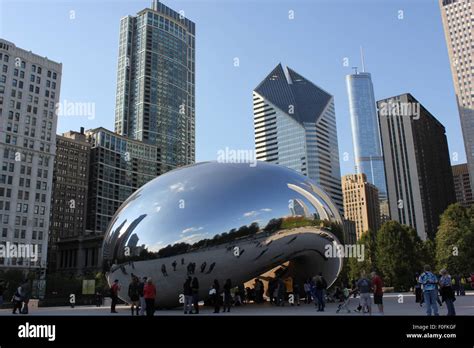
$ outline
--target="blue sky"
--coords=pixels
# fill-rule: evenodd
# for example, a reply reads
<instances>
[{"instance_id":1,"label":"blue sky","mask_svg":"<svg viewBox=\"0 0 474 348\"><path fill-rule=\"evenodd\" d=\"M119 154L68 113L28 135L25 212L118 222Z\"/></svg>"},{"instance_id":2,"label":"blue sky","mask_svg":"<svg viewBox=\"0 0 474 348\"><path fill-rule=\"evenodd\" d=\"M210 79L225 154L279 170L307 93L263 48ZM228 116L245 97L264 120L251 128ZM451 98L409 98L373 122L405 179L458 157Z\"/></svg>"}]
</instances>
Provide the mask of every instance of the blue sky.
<instances>
[{"instance_id":1,"label":"blue sky","mask_svg":"<svg viewBox=\"0 0 474 348\"><path fill-rule=\"evenodd\" d=\"M217 151L226 147L237 149L253 149L252 89L281 61L335 96L335 101L342 174L354 172L353 153L345 78L353 66L360 66L359 45L364 46L366 70L372 74L376 100L410 91L446 128L452 164L465 163L465 155L447 52L437 0L226 0L165 0L165 4L178 11L185 10L185 16L196 22L196 143L197 161L217 159ZM0 0L0 37L13 42L18 46L63 63L61 100L96 103L96 117L90 120L86 117L59 117L58 133L83 126L87 129L102 126L113 130L119 23L121 17L135 13L150 5L152 1L110 0ZM239 58L240 66L234 67L235 57ZM343 63L347 56L350 65L346 68ZM349 160L343 161L344 153L349 154ZM291 10L295 18L288 18Z\"/></svg>"}]
</instances>

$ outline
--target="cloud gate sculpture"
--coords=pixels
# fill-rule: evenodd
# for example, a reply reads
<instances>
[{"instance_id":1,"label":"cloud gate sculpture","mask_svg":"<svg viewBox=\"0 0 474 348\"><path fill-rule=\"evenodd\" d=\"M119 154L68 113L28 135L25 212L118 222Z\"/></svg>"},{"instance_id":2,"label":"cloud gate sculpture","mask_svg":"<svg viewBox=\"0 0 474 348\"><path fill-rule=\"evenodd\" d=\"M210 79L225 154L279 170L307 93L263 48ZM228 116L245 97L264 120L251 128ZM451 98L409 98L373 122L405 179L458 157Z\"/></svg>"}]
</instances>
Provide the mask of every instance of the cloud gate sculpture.
<instances>
[{"instance_id":1,"label":"cloud gate sculpture","mask_svg":"<svg viewBox=\"0 0 474 348\"><path fill-rule=\"evenodd\" d=\"M293 170L274 164L259 161L254 167L247 163L228 163L204 162L177 169L160 176L140 188L123 203L113 218L104 239L103 256L109 285L117 278L123 286L118 297L129 303L127 291L132 275L151 277L157 289L157 297L155 303L157 307L171 307L179 305L184 281L189 274L198 278L200 285L200 299L206 299L214 279L218 279L221 284L229 277L235 286L246 282L276 268L279 276L286 277L290 276L299 283L321 271L330 285L334 282L342 267L342 257L326 257L325 252L329 246L336 249L340 244L342 229L340 216L336 207L325 192L306 177Z\"/></svg>"}]
</instances>

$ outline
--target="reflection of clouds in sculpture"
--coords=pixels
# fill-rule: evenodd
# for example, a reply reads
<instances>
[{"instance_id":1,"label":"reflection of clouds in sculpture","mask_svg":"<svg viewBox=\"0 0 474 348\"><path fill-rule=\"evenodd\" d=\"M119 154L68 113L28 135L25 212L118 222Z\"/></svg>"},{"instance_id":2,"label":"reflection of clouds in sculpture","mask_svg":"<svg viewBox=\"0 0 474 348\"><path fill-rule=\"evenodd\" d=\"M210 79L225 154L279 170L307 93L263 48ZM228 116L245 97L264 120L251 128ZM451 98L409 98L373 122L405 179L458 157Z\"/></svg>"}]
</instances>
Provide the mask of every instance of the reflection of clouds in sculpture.
<instances>
[{"instance_id":1,"label":"reflection of clouds in sculpture","mask_svg":"<svg viewBox=\"0 0 474 348\"><path fill-rule=\"evenodd\" d=\"M184 243L191 244L196 242L200 240L206 236L208 234L206 233L197 233L199 234L194 234L186 236L184 236L174 242L175 244L180 243Z\"/></svg>"},{"instance_id":2,"label":"reflection of clouds in sculpture","mask_svg":"<svg viewBox=\"0 0 474 348\"><path fill-rule=\"evenodd\" d=\"M263 208L259 210L254 210L246 212L243 215L243 217L255 217L263 213L267 213L272 211L272 209L268 208Z\"/></svg>"},{"instance_id":3,"label":"reflection of clouds in sculpture","mask_svg":"<svg viewBox=\"0 0 474 348\"><path fill-rule=\"evenodd\" d=\"M169 186L170 191L175 192L180 192L191 191L195 188L191 186L189 186L188 182L184 181L185 182L178 182Z\"/></svg>"},{"instance_id":4,"label":"reflection of clouds in sculpture","mask_svg":"<svg viewBox=\"0 0 474 348\"><path fill-rule=\"evenodd\" d=\"M189 227L191 228L187 228L182 231L183 234L191 232L195 232L199 231L203 229L203 227Z\"/></svg>"}]
</instances>

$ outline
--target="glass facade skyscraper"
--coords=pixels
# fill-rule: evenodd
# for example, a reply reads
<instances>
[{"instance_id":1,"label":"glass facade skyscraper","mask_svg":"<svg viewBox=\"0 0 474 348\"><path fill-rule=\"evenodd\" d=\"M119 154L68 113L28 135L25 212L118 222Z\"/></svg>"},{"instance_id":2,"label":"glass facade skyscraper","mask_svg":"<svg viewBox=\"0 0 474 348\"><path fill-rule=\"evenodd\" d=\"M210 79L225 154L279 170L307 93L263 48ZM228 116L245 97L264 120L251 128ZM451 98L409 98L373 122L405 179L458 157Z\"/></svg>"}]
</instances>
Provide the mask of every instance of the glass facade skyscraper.
<instances>
[{"instance_id":1,"label":"glass facade skyscraper","mask_svg":"<svg viewBox=\"0 0 474 348\"><path fill-rule=\"evenodd\" d=\"M276 68L256 87L253 94L254 123L256 156L258 160L280 164L298 171L312 179L326 191L342 213L343 208L336 123L333 96L289 68L278 64Z\"/></svg>"},{"instance_id":2,"label":"glass facade skyscraper","mask_svg":"<svg viewBox=\"0 0 474 348\"><path fill-rule=\"evenodd\" d=\"M128 16L121 19L120 29L115 121L115 133L159 147L157 159L160 166L160 174L180 166L195 162L195 24L184 17L182 12L178 13L158 1L154 1L152 7L142 10L135 16Z\"/></svg>"},{"instance_id":3,"label":"glass facade skyscraper","mask_svg":"<svg viewBox=\"0 0 474 348\"><path fill-rule=\"evenodd\" d=\"M346 76L346 83L349 99L350 116L355 157L356 172L359 174L365 174L367 178L368 182L376 186L379 191L380 200L383 201L387 199L387 193L383 158L380 137L380 132L378 122L374 92L370 73L363 72Z\"/></svg>"}]
</instances>

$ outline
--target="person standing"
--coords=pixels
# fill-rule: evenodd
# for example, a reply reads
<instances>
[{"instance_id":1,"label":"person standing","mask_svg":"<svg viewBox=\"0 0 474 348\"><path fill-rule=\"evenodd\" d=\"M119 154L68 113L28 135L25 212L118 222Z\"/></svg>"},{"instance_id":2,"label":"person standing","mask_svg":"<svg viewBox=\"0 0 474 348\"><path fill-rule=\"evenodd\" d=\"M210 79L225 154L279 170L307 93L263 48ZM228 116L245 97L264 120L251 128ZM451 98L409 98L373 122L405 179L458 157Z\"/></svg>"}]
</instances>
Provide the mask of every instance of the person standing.
<instances>
[{"instance_id":1,"label":"person standing","mask_svg":"<svg viewBox=\"0 0 474 348\"><path fill-rule=\"evenodd\" d=\"M215 279L213 283L212 289L210 291L211 298L214 305L214 313L219 313L220 311L220 287L219 283L217 279Z\"/></svg>"},{"instance_id":2,"label":"person standing","mask_svg":"<svg viewBox=\"0 0 474 348\"><path fill-rule=\"evenodd\" d=\"M192 290L191 285L192 279L189 275L183 285L184 305L184 314L191 314L192 312L192 305L193 301Z\"/></svg>"},{"instance_id":3,"label":"person standing","mask_svg":"<svg viewBox=\"0 0 474 348\"><path fill-rule=\"evenodd\" d=\"M361 271L361 278L357 281L356 285L359 293L360 293L360 306L363 313L365 313L366 307L370 316L371 314L371 299L370 295L371 289L371 282L366 276L366 275L365 271Z\"/></svg>"},{"instance_id":4,"label":"person standing","mask_svg":"<svg viewBox=\"0 0 474 348\"><path fill-rule=\"evenodd\" d=\"M311 283L310 279L307 279L304 284L304 291L306 296L305 301L306 304L310 304L312 300L311 291Z\"/></svg>"},{"instance_id":5,"label":"person standing","mask_svg":"<svg viewBox=\"0 0 474 348\"><path fill-rule=\"evenodd\" d=\"M4 299L3 295L5 291L5 287L3 282L4 281L0 282L0 308L2 307L4 300Z\"/></svg>"},{"instance_id":6,"label":"person standing","mask_svg":"<svg viewBox=\"0 0 474 348\"><path fill-rule=\"evenodd\" d=\"M130 299L131 303L131 311L132 317L134 314L134 309L136 312L137 317L139 314L139 299L140 301L139 292L139 282L137 277L133 276L128 289L128 295Z\"/></svg>"},{"instance_id":7,"label":"person standing","mask_svg":"<svg viewBox=\"0 0 474 348\"><path fill-rule=\"evenodd\" d=\"M374 300L374 304L378 306L379 313L382 315L384 314L383 299L383 282L380 276L374 271L371 274L372 282L373 296Z\"/></svg>"},{"instance_id":8,"label":"person standing","mask_svg":"<svg viewBox=\"0 0 474 348\"><path fill-rule=\"evenodd\" d=\"M229 279L227 279L224 285L223 289L224 299L223 312L226 312L226 308L227 308L227 312L230 312L230 309L232 304L232 300L231 289L232 289L231 280Z\"/></svg>"},{"instance_id":9,"label":"person standing","mask_svg":"<svg viewBox=\"0 0 474 348\"><path fill-rule=\"evenodd\" d=\"M318 305L318 312L324 312L325 306L325 294L327 287L327 283L322 274L320 271L318 275L315 279L315 294L317 299Z\"/></svg>"},{"instance_id":10,"label":"person standing","mask_svg":"<svg viewBox=\"0 0 474 348\"><path fill-rule=\"evenodd\" d=\"M279 275L277 278L277 290L276 288L277 296L277 306L284 306L285 300L286 287L284 282L283 280Z\"/></svg>"},{"instance_id":11,"label":"person standing","mask_svg":"<svg viewBox=\"0 0 474 348\"><path fill-rule=\"evenodd\" d=\"M118 300L118 294L121 288L118 279L115 279L113 284L112 285L110 290L111 300L111 313L117 313L116 308L116 307Z\"/></svg>"},{"instance_id":12,"label":"person standing","mask_svg":"<svg viewBox=\"0 0 474 348\"><path fill-rule=\"evenodd\" d=\"M447 316L455 316L456 314L454 305L454 301L456 300L454 291L452 287L452 281L450 276L446 269L440 271L441 277L439 283L440 289L439 289L442 299L442 301L446 303L447 311L448 311Z\"/></svg>"},{"instance_id":13,"label":"person standing","mask_svg":"<svg viewBox=\"0 0 474 348\"><path fill-rule=\"evenodd\" d=\"M456 296L460 296L461 290L461 278L459 274L458 274L453 277L453 279L454 285L453 290L455 290L456 294Z\"/></svg>"},{"instance_id":14,"label":"person standing","mask_svg":"<svg viewBox=\"0 0 474 348\"><path fill-rule=\"evenodd\" d=\"M199 314L199 283L197 277L194 277L191 284L192 296L192 300L194 308L194 314Z\"/></svg>"},{"instance_id":15,"label":"person standing","mask_svg":"<svg viewBox=\"0 0 474 348\"><path fill-rule=\"evenodd\" d=\"M16 290L13 297L13 307L12 314L17 314L17 308L20 314L21 314L22 305L23 297L22 289L21 284Z\"/></svg>"},{"instance_id":16,"label":"person standing","mask_svg":"<svg viewBox=\"0 0 474 348\"><path fill-rule=\"evenodd\" d=\"M140 316L145 316L146 304L144 297L144 287L147 280L147 277L143 277L139 283L139 293L140 311Z\"/></svg>"},{"instance_id":17,"label":"person standing","mask_svg":"<svg viewBox=\"0 0 474 348\"><path fill-rule=\"evenodd\" d=\"M147 281L144 287L144 296L146 307L146 315L149 316L154 316L155 308L156 288L154 284L152 283L152 279L147 277Z\"/></svg>"},{"instance_id":18,"label":"person standing","mask_svg":"<svg viewBox=\"0 0 474 348\"><path fill-rule=\"evenodd\" d=\"M433 311L434 316L439 316L437 302L438 298L438 294L437 285L438 281L436 275L431 272L431 267L425 264L424 271L419 278L419 283L422 285L423 289L424 303L426 303L426 312L428 316L431 316Z\"/></svg>"}]
</instances>

